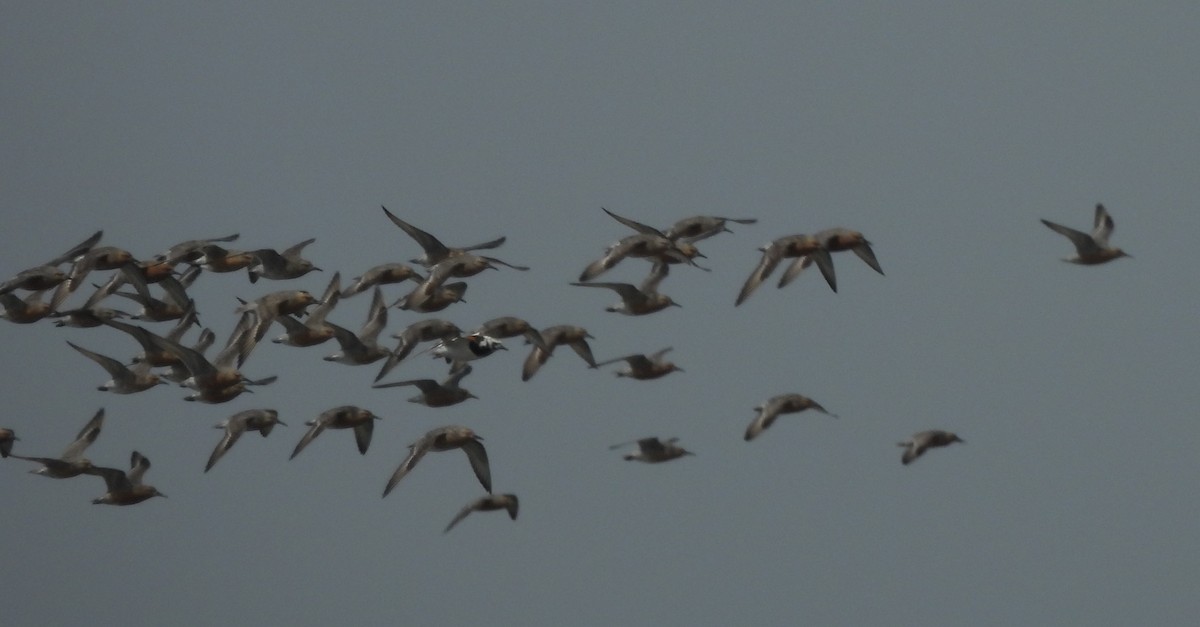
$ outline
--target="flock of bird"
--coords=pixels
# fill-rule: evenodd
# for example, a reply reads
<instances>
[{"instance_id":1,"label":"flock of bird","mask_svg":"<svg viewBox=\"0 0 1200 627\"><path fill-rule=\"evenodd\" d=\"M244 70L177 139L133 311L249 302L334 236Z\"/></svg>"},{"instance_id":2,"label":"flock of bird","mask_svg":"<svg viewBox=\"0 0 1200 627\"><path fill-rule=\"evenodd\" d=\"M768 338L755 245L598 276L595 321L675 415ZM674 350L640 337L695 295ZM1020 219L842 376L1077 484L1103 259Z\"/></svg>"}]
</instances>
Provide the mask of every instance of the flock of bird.
<instances>
[{"instance_id":1,"label":"flock of bird","mask_svg":"<svg viewBox=\"0 0 1200 627\"><path fill-rule=\"evenodd\" d=\"M102 231L40 265L25 269L0 285L0 317L21 325L52 319L57 327L109 327L131 337L141 351L124 362L68 341L69 346L104 369L110 378L99 390L131 395L171 382L192 390L185 400L213 404L225 403L254 387L272 384L277 377L249 378L240 369L277 322L284 332L271 342L296 347L311 347L333 340L340 348L324 360L352 365L381 363L373 388L414 387L420 392L408 400L435 409L478 398L460 384L474 370L471 363L508 348L503 340L522 337L530 347L520 377L528 382L560 346L570 347L591 369L624 362L615 375L649 381L683 370L665 358L671 348L596 362L588 342L592 337L585 328L568 324L537 329L521 318L505 315L466 331L441 318L424 318L395 333L395 349L379 342L392 307L428 315L463 300L469 278L489 269L529 270L478 252L501 247L504 237L466 247L450 247L383 208L385 216L418 244L424 253L407 263L386 263L367 270L343 287L336 271L320 299L305 290L276 290L239 306L236 327L212 359L205 354L217 338L207 328L189 345L182 338L198 323L195 304L186 291L201 273L246 272L250 282L293 280L320 269L301 255L312 238L285 249L234 250L223 247L239 235L183 242L141 261L125 249L98 245ZM605 213L634 232L609 245L601 257L587 264L573 286L611 290L621 299L606 310L632 316L650 315L678 304L660 290L673 265L704 269L696 243L727 231L729 223L752 224L756 219L693 216L661 230L604 209ZM150 459L134 450L128 470L95 465L82 454L101 432L106 412L100 408L58 457L37 457L14 452L15 430L0 427L0 456L38 463L33 473L60 479L89 475L103 478L106 490L94 504L132 505L163 494L143 481ZM736 296L735 305L743 304L786 258L792 260L777 281L782 289L814 263L831 290L838 291L832 253L850 251L882 276L883 269L862 232L836 228L776 238L758 250L763 254ZM384 485L385 498L427 453L462 450L486 495L466 504L445 528L447 532L472 512L506 510L515 521L520 503L516 494L494 494L488 455L480 436L465 426L451 425L434 428L409 445L409 453ZM1070 239L1077 254L1063 261L1092 266L1129 255L1107 243L1115 224L1103 205L1096 205L1093 231L1086 233L1044 220L1044 225ZM293 459L326 429L352 430L359 453L367 453L377 415L359 406L334 407L305 423L309 427L292 452ZM272 408L237 412L216 426L224 433L204 468L207 473L247 431L267 437L277 425L286 425ZM762 402L744 433L746 442L760 436L779 416L811 410L837 418L816 401L797 393L784 393ZM421 344L432 344L422 352L444 360L449 367L446 378L382 381ZM623 459L657 464L694 454L677 444L678 438L646 437L610 447L637 447ZM930 449L964 441L955 432L926 429L901 442L903 464L908 465ZM373 294L367 320L357 332L327 320L339 301L369 291ZM630 259L650 263L649 273L639 285L594 280ZM112 272L78 307L64 307L93 272ZM380 286L412 281L412 290L388 305ZM115 296L140 304L137 314L104 306ZM176 323L163 336L128 321Z\"/></svg>"}]
</instances>

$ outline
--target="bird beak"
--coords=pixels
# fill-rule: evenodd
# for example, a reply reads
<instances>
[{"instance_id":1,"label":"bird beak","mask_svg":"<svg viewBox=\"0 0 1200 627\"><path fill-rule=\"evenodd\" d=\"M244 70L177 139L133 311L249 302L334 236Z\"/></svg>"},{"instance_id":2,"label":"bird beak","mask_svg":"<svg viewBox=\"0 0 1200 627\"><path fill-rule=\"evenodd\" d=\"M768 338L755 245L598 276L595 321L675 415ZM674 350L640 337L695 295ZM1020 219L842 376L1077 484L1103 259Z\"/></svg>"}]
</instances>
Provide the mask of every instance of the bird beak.
<instances>
[{"instance_id":1,"label":"bird beak","mask_svg":"<svg viewBox=\"0 0 1200 627\"><path fill-rule=\"evenodd\" d=\"M276 422L276 424L284 426L288 426L287 423L277 419Z\"/></svg>"}]
</instances>

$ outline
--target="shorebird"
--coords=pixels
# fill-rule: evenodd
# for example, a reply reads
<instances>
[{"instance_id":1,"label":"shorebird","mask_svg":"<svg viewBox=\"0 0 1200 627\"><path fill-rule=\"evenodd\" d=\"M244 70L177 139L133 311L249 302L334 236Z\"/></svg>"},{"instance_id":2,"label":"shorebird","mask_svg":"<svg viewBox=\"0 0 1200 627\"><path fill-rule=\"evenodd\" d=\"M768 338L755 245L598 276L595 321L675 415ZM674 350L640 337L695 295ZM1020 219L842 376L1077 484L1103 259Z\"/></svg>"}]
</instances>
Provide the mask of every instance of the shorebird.
<instances>
[{"instance_id":1,"label":"shorebird","mask_svg":"<svg viewBox=\"0 0 1200 627\"><path fill-rule=\"evenodd\" d=\"M511 316L503 316L486 321L473 331L473 333L500 339L505 339L523 335L527 342L544 349L546 345L540 333L524 319Z\"/></svg>"},{"instance_id":2,"label":"shorebird","mask_svg":"<svg viewBox=\"0 0 1200 627\"><path fill-rule=\"evenodd\" d=\"M143 348L142 352L135 356L132 360L134 364L147 363L153 367L168 367L182 363L178 354L174 351L168 349L170 345L161 340L167 340L177 343L190 326L195 323L194 309L166 336L159 336L142 327L112 320L105 320L104 324L127 333L137 341Z\"/></svg>"},{"instance_id":3,"label":"shorebird","mask_svg":"<svg viewBox=\"0 0 1200 627\"><path fill-rule=\"evenodd\" d=\"M118 270L126 266L131 266L137 263L137 259L128 251L117 247L108 246L104 247L91 248L81 255L75 258L74 263L68 277L57 286L51 300L51 305L53 309L57 310L67 297L80 287L87 276L94 270ZM135 275L140 276L135 270L128 273L132 281Z\"/></svg>"},{"instance_id":4,"label":"shorebird","mask_svg":"<svg viewBox=\"0 0 1200 627\"><path fill-rule=\"evenodd\" d=\"M579 282L587 282L613 267L628 257L648 258L665 263L687 263L695 266L694 257L704 257L691 243L670 240L662 235L647 233L641 233L625 237L608 247L601 258L588 264L579 277Z\"/></svg>"},{"instance_id":5,"label":"shorebird","mask_svg":"<svg viewBox=\"0 0 1200 627\"><path fill-rule=\"evenodd\" d=\"M725 225L729 222L741 224L754 224L758 220L754 218L734 218L711 216L692 216L678 221L663 234L669 239L683 239L690 242L703 240L723 232L733 232Z\"/></svg>"},{"instance_id":6,"label":"shorebird","mask_svg":"<svg viewBox=\"0 0 1200 627\"><path fill-rule=\"evenodd\" d=\"M1073 257L1062 259L1065 261L1082 265L1098 265L1122 257L1132 257L1119 248L1111 247L1108 242L1109 237L1114 229L1115 223L1103 205L1098 203L1095 208L1094 227L1091 234L1079 231L1042 219L1042 223L1056 232L1067 237L1074 244L1077 254Z\"/></svg>"},{"instance_id":7,"label":"shorebird","mask_svg":"<svg viewBox=\"0 0 1200 627\"><path fill-rule=\"evenodd\" d=\"M421 458L428 452L442 452L461 448L467 456L475 475L487 492L492 492L490 469L486 450L481 442L482 438L477 435L469 428L458 426L446 426L431 430L409 446L410 452L388 481L383 494L385 498L405 475L409 473Z\"/></svg>"},{"instance_id":8,"label":"shorebird","mask_svg":"<svg viewBox=\"0 0 1200 627\"><path fill-rule=\"evenodd\" d=\"M884 274L870 244L860 232L838 227L817 232L813 235L828 252L852 251L870 267L878 273ZM813 263L813 256L809 255L797 258L792 262L781 276L778 285L780 289L793 281L805 269ZM833 292L837 291L836 277L831 269L825 277Z\"/></svg>"},{"instance_id":9,"label":"shorebird","mask_svg":"<svg viewBox=\"0 0 1200 627\"><path fill-rule=\"evenodd\" d=\"M110 375L112 379L97 388L101 391L109 391L119 394L130 394L143 391L162 383L166 383L155 374L150 372L150 365L146 363L137 364L131 369L115 359L87 350L67 341L70 346L105 369Z\"/></svg>"},{"instance_id":10,"label":"shorebird","mask_svg":"<svg viewBox=\"0 0 1200 627\"><path fill-rule=\"evenodd\" d=\"M340 284L340 272L335 272L318 305L312 309L305 318L303 322L287 314L275 318L286 328L286 333L271 341L278 343L296 347L305 347L318 345L334 337L334 328L326 322L326 317L339 301L341 297Z\"/></svg>"},{"instance_id":11,"label":"shorebird","mask_svg":"<svg viewBox=\"0 0 1200 627\"><path fill-rule=\"evenodd\" d=\"M204 248L217 242L226 243L235 241L239 238L239 234L235 233L227 236L213 238L188 240L174 245L162 253L156 256L155 259L172 267L180 262L193 263L199 261L204 257Z\"/></svg>"},{"instance_id":12,"label":"shorebird","mask_svg":"<svg viewBox=\"0 0 1200 627\"><path fill-rule=\"evenodd\" d=\"M305 422L310 428L302 438L295 448L289 459L293 459L315 438L326 429L353 429L356 443L360 454L365 454L371 442L375 419L379 421L380 417L365 409L352 405L343 405L323 412L317 419Z\"/></svg>"},{"instance_id":13,"label":"shorebird","mask_svg":"<svg viewBox=\"0 0 1200 627\"><path fill-rule=\"evenodd\" d=\"M464 336L455 336L443 340L430 349L431 355L436 358L442 358L451 365L450 373L455 373L466 367L467 362L483 358L490 355L499 350L508 350L498 339L479 334L471 334Z\"/></svg>"},{"instance_id":14,"label":"shorebird","mask_svg":"<svg viewBox=\"0 0 1200 627\"><path fill-rule=\"evenodd\" d=\"M417 289L428 295L433 294L447 280L451 278L467 278L478 274L488 269L498 269L498 265L507 267L521 271L528 271L528 267L510 264L493 257L482 256L465 252L447 258L430 267L428 277L420 283Z\"/></svg>"},{"instance_id":15,"label":"shorebird","mask_svg":"<svg viewBox=\"0 0 1200 627\"><path fill-rule=\"evenodd\" d=\"M429 313L440 311L457 302L464 302L463 297L468 286L466 282L456 282L439 286L427 293L420 284L408 294L396 301L393 305L402 310L409 310L421 313Z\"/></svg>"},{"instance_id":16,"label":"shorebird","mask_svg":"<svg viewBox=\"0 0 1200 627\"><path fill-rule=\"evenodd\" d=\"M284 290L270 293L252 301L248 302L238 299L241 304L234 312L239 313L253 312L255 322L253 334L255 343L259 341L264 337L272 322L279 316L301 314L305 312L308 306L319 301L306 290Z\"/></svg>"},{"instance_id":17,"label":"shorebird","mask_svg":"<svg viewBox=\"0 0 1200 627\"><path fill-rule=\"evenodd\" d=\"M245 431L258 431L263 438L267 437L276 424L286 426L284 422L278 419L278 412L273 409L252 409L239 412L218 424L215 428L224 429L224 435L212 453L205 467L205 472L209 471L217 462L238 440Z\"/></svg>"},{"instance_id":18,"label":"shorebird","mask_svg":"<svg viewBox=\"0 0 1200 627\"><path fill-rule=\"evenodd\" d=\"M19 440L12 429L6 428L0 428L0 457L6 458L10 456L13 445L13 442Z\"/></svg>"},{"instance_id":19,"label":"shorebird","mask_svg":"<svg viewBox=\"0 0 1200 627\"><path fill-rule=\"evenodd\" d=\"M379 381L413 350L418 343L439 340L444 340L461 335L462 331L459 327L447 321L440 319L427 319L409 325L405 330L391 336L400 340L398 346L389 356L374 381Z\"/></svg>"},{"instance_id":20,"label":"shorebird","mask_svg":"<svg viewBox=\"0 0 1200 627\"><path fill-rule=\"evenodd\" d=\"M55 327L89 328L100 326L106 320L130 317L128 313L121 311L99 306L100 302L109 296L121 283L120 275L113 275L106 283L96 289L80 307L68 310L57 310L53 298L49 305L53 311L49 316L55 318Z\"/></svg>"},{"instance_id":21,"label":"shorebird","mask_svg":"<svg viewBox=\"0 0 1200 627\"><path fill-rule=\"evenodd\" d=\"M965 443L965 441L959 438L955 433L939 430L928 430L914 434L909 440L897 443L898 446L905 448L902 458L902 464L907 465L925 453L929 448L944 447L956 442Z\"/></svg>"},{"instance_id":22,"label":"shorebird","mask_svg":"<svg viewBox=\"0 0 1200 627\"><path fill-rule=\"evenodd\" d=\"M606 311L620 313L633 316L644 315L657 312L671 306L681 306L668 296L658 292L658 286L667 275L670 267L664 262L656 262L649 276L638 286L622 283L593 282L595 283L575 282L570 284L574 286L606 288L614 290L621 298L621 302L613 306L607 307Z\"/></svg>"},{"instance_id":23,"label":"shorebird","mask_svg":"<svg viewBox=\"0 0 1200 627\"><path fill-rule=\"evenodd\" d=\"M777 266L783 258L812 258L818 266L830 287L836 292L836 280L829 252L814 235L797 234L776 239L759 249L763 254L759 263L747 279L735 302L735 306L743 303Z\"/></svg>"},{"instance_id":24,"label":"shorebird","mask_svg":"<svg viewBox=\"0 0 1200 627\"><path fill-rule=\"evenodd\" d=\"M445 528L443 533L447 533L455 526L471 513L477 511L494 511L502 509L506 510L512 520L516 520L518 514L519 502L518 497L514 494L489 495L479 498L464 506Z\"/></svg>"},{"instance_id":25,"label":"shorebird","mask_svg":"<svg viewBox=\"0 0 1200 627\"><path fill-rule=\"evenodd\" d=\"M0 312L0 317L14 323L21 324L28 324L36 322L48 316L51 312L49 303L42 300L45 290L37 290L31 292L23 298L10 293L0 294L0 304L3 308L3 312Z\"/></svg>"},{"instance_id":26,"label":"shorebird","mask_svg":"<svg viewBox=\"0 0 1200 627\"><path fill-rule=\"evenodd\" d=\"M361 275L351 280L351 285L341 292L341 298L348 298L375 286L380 285L399 283L410 279L420 285L425 279L411 267L401 263L389 263L372 267Z\"/></svg>"},{"instance_id":27,"label":"shorebird","mask_svg":"<svg viewBox=\"0 0 1200 627\"><path fill-rule=\"evenodd\" d=\"M58 256L41 265L32 267L21 271L11 278L0 285L0 294L6 294L16 289L23 289L33 291L52 289L67 279L68 274L57 267L86 254L101 238L104 231L98 231L90 237Z\"/></svg>"},{"instance_id":28,"label":"shorebird","mask_svg":"<svg viewBox=\"0 0 1200 627\"><path fill-rule=\"evenodd\" d=\"M259 249L252 252L255 261L247 267L251 284L262 278L276 280L284 280L298 278L312 271L322 270L300 256L303 249L316 240L311 238L279 252L272 249Z\"/></svg>"},{"instance_id":29,"label":"shorebird","mask_svg":"<svg viewBox=\"0 0 1200 627\"><path fill-rule=\"evenodd\" d=\"M96 440L102 428L105 415L103 407L90 419L78 433L75 440L69 445L58 458L11 455L12 457L42 464L41 468L33 469L31 473L58 479L72 478L89 471L93 466L91 461L82 456L83 452ZM10 455L5 451L5 458ZM7 448L11 448L10 442Z\"/></svg>"},{"instance_id":30,"label":"shorebird","mask_svg":"<svg viewBox=\"0 0 1200 627\"><path fill-rule=\"evenodd\" d=\"M837 418L837 415L829 412L819 404L808 397L798 394L785 394L772 397L754 409L758 414L747 427L744 437L745 441L750 441L772 425L779 415L784 414L801 412L810 409Z\"/></svg>"},{"instance_id":31,"label":"shorebird","mask_svg":"<svg viewBox=\"0 0 1200 627\"><path fill-rule=\"evenodd\" d=\"M523 365L522 374L522 381L529 381L553 353L556 347L560 345L569 345L592 369L597 366L589 345L586 340L590 338L594 339L585 328L569 325L559 325L542 329L541 334L545 344L545 348L534 346Z\"/></svg>"},{"instance_id":32,"label":"shorebird","mask_svg":"<svg viewBox=\"0 0 1200 627\"><path fill-rule=\"evenodd\" d=\"M276 376L255 380L248 379L239 369L239 364L243 363L254 344L254 313L246 312L243 316L227 342L214 360L210 361L199 351L161 337L153 336L149 338L159 349L176 355L191 375L179 384L197 391L184 400L218 403L227 401L246 390L246 386L265 385L275 382Z\"/></svg>"},{"instance_id":33,"label":"shorebird","mask_svg":"<svg viewBox=\"0 0 1200 627\"><path fill-rule=\"evenodd\" d=\"M387 323L387 307L384 303L381 289L376 286L366 322L358 334L332 323L326 323L332 330L341 350L324 358L326 360L352 365L363 365L375 362L391 354L390 350L378 344L377 337Z\"/></svg>"},{"instance_id":34,"label":"shorebird","mask_svg":"<svg viewBox=\"0 0 1200 627\"><path fill-rule=\"evenodd\" d=\"M627 362L629 368L615 372L617 377L628 377L640 380L649 380L656 379L676 371L683 372L683 369L671 362L667 362L663 358L666 353L672 350L670 346L649 355L643 354L634 354L595 363L597 367L603 366L621 361Z\"/></svg>"},{"instance_id":35,"label":"shorebird","mask_svg":"<svg viewBox=\"0 0 1200 627\"><path fill-rule=\"evenodd\" d=\"M411 260L413 262L429 268L450 257L461 255L471 250L492 249L498 247L506 241L506 236L482 243L460 248L452 248L446 246L434 236L398 218L384 207L382 207L385 214L396 226L400 228L420 245L424 252L422 257Z\"/></svg>"},{"instance_id":36,"label":"shorebird","mask_svg":"<svg viewBox=\"0 0 1200 627\"><path fill-rule=\"evenodd\" d=\"M471 366L465 366L440 383L432 379L420 379L380 384L376 383L372 387L378 389L413 385L421 389L421 394L410 398L409 402L421 404L431 407L445 407L457 404L470 398L478 398L469 391L459 386L461 379L472 372Z\"/></svg>"},{"instance_id":37,"label":"shorebird","mask_svg":"<svg viewBox=\"0 0 1200 627\"><path fill-rule=\"evenodd\" d=\"M246 251L230 250L214 244L204 245L199 249L200 255L192 263L206 270L216 273L226 273L241 270L256 262L256 258L253 252Z\"/></svg>"},{"instance_id":38,"label":"shorebird","mask_svg":"<svg viewBox=\"0 0 1200 627\"><path fill-rule=\"evenodd\" d=\"M647 463L659 463L675 459L683 456L695 454L674 444L679 438L670 438L664 441L656 437L649 437L630 442L621 443L610 446L610 451L636 443L639 451L624 455L623 459L627 461L639 461Z\"/></svg>"},{"instance_id":39,"label":"shorebird","mask_svg":"<svg viewBox=\"0 0 1200 627\"><path fill-rule=\"evenodd\" d=\"M93 500L92 504L107 504L123 506L136 504L156 496L167 497L153 487L142 483L142 479L145 473L150 467L150 461L135 450L131 456L131 470L127 473L118 469L99 467L94 467L88 470L88 474L100 476L105 480L107 491L104 495Z\"/></svg>"}]
</instances>

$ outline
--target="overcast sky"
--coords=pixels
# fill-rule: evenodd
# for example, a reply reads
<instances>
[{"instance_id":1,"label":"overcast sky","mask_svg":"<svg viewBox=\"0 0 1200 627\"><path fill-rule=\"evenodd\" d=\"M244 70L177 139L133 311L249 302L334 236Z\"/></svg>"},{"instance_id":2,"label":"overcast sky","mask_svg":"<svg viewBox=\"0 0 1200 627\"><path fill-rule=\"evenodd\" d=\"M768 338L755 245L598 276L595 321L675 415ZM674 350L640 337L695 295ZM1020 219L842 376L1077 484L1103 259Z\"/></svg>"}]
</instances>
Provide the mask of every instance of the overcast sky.
<instances>
[{"instance_id":1,"label":"overcast sky","mask_svg":"<svg viewBox=\"0 0 1200 627\"><path fill-rule=\"evenodd\" d=\"M93 476L61 481L26 474L32 463L2 462L5 624L434 624L547 625L787 624L1070 625L1188 624L1200 613L1196 478L1200 445L1195 244L1200 228L1199 7L1185 3L906 3L608 3L568 9L552 2L459 6L386 2L344 6L254 3L12 5L0 21L0 206L6 227L0 254L2 278L42 262L102 228L104 241L147 258L182 240L241 233L235 248L282 248L315 236L305 255L325 270L291 281L250 284L244 273L202 275L192 289L203 323L224 339L234 327L236 300L288 288L320 292L335 270L346 280L379 263L408 260L422 251L381 213L380 204L453 246L508 236L494 256L533 269L491 271L470 279L466 301L437 314L466 328L501 314L588 328L598 360L673 346L672 360L687 371L650 382L619 379L560 350L529 383L519 380L526 347L516 338L462 382L481 399L437 410L405 402L413 389L370 389L377 368L323 362L336 347L259 346L244 371L280 380L222 405L187 403L175 385L123 397L94 389L109 377L64 341L127 360L139 348L119 331L0 323L5 348L3 425L17 431L21 453L56 456L100 406L109 417L88 458L122 468L135 448L154 463L145 479L170 497L123 508L91 505L105 485ZM637 319L603 311L616 294L568 285L606 246L629 232L600 207L661 227L696 213L759 219L699 244L710 272L676 266L660 288L683 306ZM811 272L781 291L770 280L739 308L732 303L768 240L838 226L861 230L873 243L886 277L846 252L835 255L839 294ZM496 490L520 495L520 518L478 512L445 536L443 526L482 491L460 452L429 454L385 500L379 495L413 439L442 424L469 425L486 440ZM1073 247L1039 218L1089 231L1095 202L1107 205L1118 225L1111 241L1134 256L1094 268L1062 263ZM347 432L328 431L288 462L306 419L348 402L382 415L365 457ZM201 472L227 415L270 406L290 426L243 438L209 474ZM741 436L761 400L786 392L807 394L841 417L791 414L749 444ZM624 462L608 445L650 435L674 437L698 455L656 466ZM895 443L929 427L955 430L967 443L933 451L905 468ZM414 355L388 379L444 376L444 364ZM342 301L329 319L357 330L370 295ZM638 283L650 266L630 259L603 278ZM427 316L391 309L386 335ZM384 287L390 302L409 284Z\"/></svg>"}]
</instances>

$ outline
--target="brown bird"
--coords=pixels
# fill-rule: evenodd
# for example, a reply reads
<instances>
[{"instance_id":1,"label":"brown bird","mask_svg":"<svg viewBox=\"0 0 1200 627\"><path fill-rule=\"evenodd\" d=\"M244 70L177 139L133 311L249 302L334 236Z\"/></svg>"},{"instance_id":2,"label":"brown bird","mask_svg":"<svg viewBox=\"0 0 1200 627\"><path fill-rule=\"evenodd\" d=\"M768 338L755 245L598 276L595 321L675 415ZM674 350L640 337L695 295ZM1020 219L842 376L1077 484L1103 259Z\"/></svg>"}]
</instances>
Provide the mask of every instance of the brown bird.
<instances>
[{"instance_id":1,"label":"brown bird","mask_svg":"<svg viewBox=\"0 0 1200 627\"><path fill-rule=\"evenodd\" d=\"M597 366L589 345L586 340L592 337L587 330L581 327L569 325L559 325L546 328L540 332L545 344L545 348L534 346L523 365L522 380L527 381L533 377L540 368L550 357L557 346L562 345L569 345L592 369Z\"/></svg>"},{"instance_id":2,"label":"brown bird","mask_svg":"<svg viewBox=\"0 0 1200 627\"><path fill-rule=\"evenodd\" d=\"M375 420L382 419L368 410L352 405L344 405L324 411L317 419L304 423L311 427L302 438L295 448L289 459L293 459L314 439L326 429L353 429L359 453L365 455L371 442Z\"/></svg>"},{"instance_id":3,"label":"brown bird","mask_svg":"<svg viewBox=\"0 0 1200 627\"><path fill-rule=\"evenodd\" d=\"M519 502L518 498L514 493L495 495L487 495L477 499L463 507L444 529L443 533L447 533L455 526L471 513L477 511L493 511L505 509L512 520L516 520L518 514Z\"/></svg>"},{"instance_id":4,"label":"brown bird","mask_svg":"<svg viewBox=\"0 0 1200 627\"><path fill-rule=\"evenodd\" d=\"M86 473L100 476L105 480L107 491L104 495L93 500L92 504L107 504L123 506L136 504L156 496L167 497L154 487L142 483L142 479L145 473L150 467L150 461L135 450L131 456L131 470L127 473L118 469L102 467L93 467Z\"/></svg>"},{"instance_id":5,"label":"brown bird","mask_svg":"<svg viewBox=\"0 0 1200 627\"><path fill-rule=\"evenodd\" d=\"M744 437L745 441L750 441L772 425L779 415L783 414L800 412L810 409L838 418L836 414L831 414L819 404L808 397L798 394L784 394L770 398L761 405L754 408L758 413L747 428Z\"/></svg>"},{"instance_id":6,"label":"brown bird","mask_svg":"<svg viewBox=\"0 0 1200 627\"><path fill-rule=\"evenodd\" d=\"M423 456L430 451L439 452L462 449L467 456L473 471L482 486L490 493L492 490L490 468L486 450L481 442L482 438L478 436L469 428L458 426L446 426L433 429L416 441L409 445L410 452L388 481L383 494L385 498Z\"/></svg>"},{"instance_id":7,"label":"brown bird","mask_svg":"<svg viewBox=\"0 0 1200 627\"><path fill-rule=\"evenodd\" d=\"M1122 257L1132 257L1119 248L1112 247L1108 244L1108 240L1114 228L1115 224L1112 218L1102 204L1097 204L1095 208L1093 232L1089 234L1066 227L1046 220L1040 220L1049 228L1071 240L1076 249L1077 255L1063 260L1082 265L1098 265Z\"/></svg>"},{"instance_id":8,"label":"brown bird","mask_svg":"<svg viewBox=\"0 0 1200 627\"><path fill-rule=\"evenodd\" d=\"M0 457L6 458L10 456L14 441L20 440L12 429L8 428L0 428Z\"/></svg>"},{"instance_id":9,"label":"brown bird","mask_svg":"<svg viewBox=\"0 0 1200 627\"><path fill-rule=\"evenodd\" d=\"M424 251L423 256L410 261L429 268L450 257L461 255L471 250L492 249L498 247L506 241L506 237L502 237L479 244L460 248L454 248L448 247L432 235L398 218L384 207L382 207L385 214L396 226L400 228L420 245Z\"/></svg>"},{"instance_id":10,"label":"brown bird","mask_svg":"<svg viewBox=\"0 0 1200 627\"><path fill-rule=\"evenodd\" d=\"M84 426L78 433L75 440L69 445L58 458L40 457L33 457L18 455L11 455L12 457L42 464L42 467L30 471L31 473L58 479L71 478L87 472L93 467L92 462L81 455L97 438L102 428L105 415L105 411L102 407ZM10 455L5 453L5 458Z\"/></svg>"},{"instance_id":11,"label":"brown bird","mask_svg":"<svg viewBox=\"0 0 1200 627\"><path fill-rule=\"evenodd\" d=\"M671 438L664 441L656 437L641 438L634 442L626 442L610 446L610 451L636 443L639 451L622 456L625 461L640 461L646 463L659 463L675 459L683 456L695 454L674 444L679 438Z\"/></svg>"},{"instance_id":12,"label":"brown bird","mask_svg":"<svg viewBox=\"0 0 1200 627\"><path fill-rule=\"evenodd\" d=\"M210 456L205 468L205 472L209 471L222 456L231 448L246 431L258 431L263 438L267 437L273 429L276 424L286 426L284 422L278 419L278 412L273 409L252 409L239 412L218 424L215 428L224 429L224 435Z\"/></svg>"},{"instance_id":13,"label":"brown bird","mask_svg":"<svg viewBox=\"0 0 1200 627\"><path fill-rule=\"evenodd\" d=\"M471 366L465 366L440 383L432 379L426 379L410 380L380 384L375 384L371 387L378 389L412 385L417 387L421 390L421 394L410 398L409 402L421 404L431 407L446 407L460 403L470 398L479 399L469 391L459 386L461 379L472 372Z\"/></svg>"},{"instance_id":14,"label":"brown bird","mask_svg":"<svg viewBox=\"0 0 1200 627\"><path fill-rule=\"evenodd\" d=\"M628 377L639 380L649 380L656 379L676 371L683 372L683 369L671 362L667 362L663 358L667 352L671 351L672 347L667 347L649 355L643 354L633 354L596 363L597 368L621 361L627 362L629 368L615 372L617 377Z\"/></svg>"}]
</instances>

